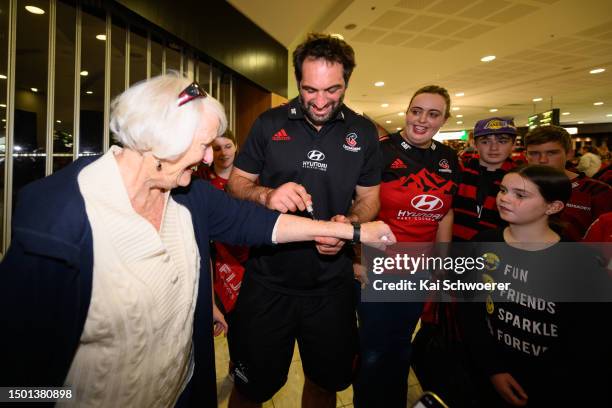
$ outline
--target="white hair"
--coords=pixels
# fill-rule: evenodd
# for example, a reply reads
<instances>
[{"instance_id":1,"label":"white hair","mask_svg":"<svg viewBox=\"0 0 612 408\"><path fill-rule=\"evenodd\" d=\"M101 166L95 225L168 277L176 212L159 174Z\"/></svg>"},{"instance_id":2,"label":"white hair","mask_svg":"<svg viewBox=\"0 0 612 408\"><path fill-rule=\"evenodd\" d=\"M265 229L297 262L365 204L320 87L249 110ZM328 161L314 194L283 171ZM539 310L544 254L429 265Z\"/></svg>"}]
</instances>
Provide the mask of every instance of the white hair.
<instances>
[{"instance_id":1,"label":"white hair","mask_svg":"<svg viewBox=\"0 0 612 408\"><path fill-rule=\"evenodd\" d=\"M171 72L135 84L114 99L111 104L110 128L115 138L125 147L142 153L151 152L156 158L174 160L187 150L191 144L202 117L203 110L209 112L218 118L219 122L217 136L223 135L227 127L227 121L223 106L215 99L209 95L205 98L196 98L178 107L178 95L193 81L175 72Z\"/></svg>"}]
</instances>

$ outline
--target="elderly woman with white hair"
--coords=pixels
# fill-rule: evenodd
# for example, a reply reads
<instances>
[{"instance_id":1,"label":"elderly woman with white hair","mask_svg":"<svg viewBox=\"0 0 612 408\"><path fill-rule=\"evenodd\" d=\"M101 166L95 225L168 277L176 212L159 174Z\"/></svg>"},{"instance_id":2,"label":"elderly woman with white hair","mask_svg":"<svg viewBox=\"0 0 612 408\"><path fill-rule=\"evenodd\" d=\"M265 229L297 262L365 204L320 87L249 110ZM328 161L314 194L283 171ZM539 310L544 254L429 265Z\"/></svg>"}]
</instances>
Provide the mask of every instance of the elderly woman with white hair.
<instances>
[{"instance_id":1,"label":"elderly woman with white hair","mask_svg":"<svg viewBox=\"0 0 612 408\"><path fill-rule=\"evenodd\" d=\"M349 224L315 221L290 215L275 213L255 204L234 200L200 179L191 183L192 168L203 160L212 161L211 141L225 131L227 122L222 106L194 83L173 73L139 83L118 96L112 103L111 130L123 147L113 146L100 158L82 158L55 174L22 188L13 218L12 241L0 267L0 321L5 322L0 348L1 386L66 386L72 388L72 398L58 400L59 405L142 407L185 405L216 406L212 321L211 281L209 271L209 239L241 245L260 245L312 239L316 236L332 236L345 239L359 238L359 230ZM378 222L361 225L361 240L394 242L395 238L386 225Z\"/></svg>"}]
</instances>

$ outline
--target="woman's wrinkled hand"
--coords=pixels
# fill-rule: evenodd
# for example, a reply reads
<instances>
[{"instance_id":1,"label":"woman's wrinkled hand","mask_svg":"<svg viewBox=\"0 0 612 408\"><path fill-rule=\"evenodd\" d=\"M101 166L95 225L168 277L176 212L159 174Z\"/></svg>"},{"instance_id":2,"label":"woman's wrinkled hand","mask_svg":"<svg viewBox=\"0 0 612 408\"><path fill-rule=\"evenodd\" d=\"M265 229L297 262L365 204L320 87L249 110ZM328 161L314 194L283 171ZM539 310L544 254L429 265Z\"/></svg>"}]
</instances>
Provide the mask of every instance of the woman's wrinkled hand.
<instances>
[{"instance_id":1,"label":"woman's wrinkled hand","mask_svg":"<svg viewBox=\"0 0 612 408\"><path fill-rule=\"evenodd\" d=\"M362 224L361 225L361 242L366 245L374 247L383 250L388 246L397 243L396 238L388 225L381 221L374 221Z\"/></svg>"}]
</instances>

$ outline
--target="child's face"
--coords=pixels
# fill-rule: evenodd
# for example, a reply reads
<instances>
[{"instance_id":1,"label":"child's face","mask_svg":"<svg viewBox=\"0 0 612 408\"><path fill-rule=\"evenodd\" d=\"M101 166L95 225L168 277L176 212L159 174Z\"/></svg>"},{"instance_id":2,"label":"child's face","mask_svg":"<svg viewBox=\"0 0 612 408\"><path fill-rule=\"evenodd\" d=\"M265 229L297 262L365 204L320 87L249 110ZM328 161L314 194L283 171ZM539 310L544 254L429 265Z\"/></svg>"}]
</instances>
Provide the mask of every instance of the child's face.
<instances>
[{"instance_id":1,"label":"child's face","mask_svg":"<svg viewBox=\"0 0 612 408\"><path fill-rule=\"evenodd\" d=\"M510 173L505 175L501 183L499 192L496 199L499 212L501 218L511 224L516 224L520 225L527 224L547 216L551 211L550 204L546 202L540 193L538 187L532 182L516 173Z\"/></svg>"},{"instance_id":2,"label":"child's face","mask_svg":"<svg viewBox=\"0 0 612 408\"><path fill-rule=\"evenodd\" d=\"M232 167L236 152L236 148L234 144L231 139L223 137L217 137L213 142L213 156L214 164L219 168L224 169Z\"/></svg>"},{"instance_id":3,"label":"child's face","mask_svg":"<svg viewBox=\"0 0 612 408\"><path fill-rule=\"evenodd\" d=\"M561 143L557 142L547 142L539 145L528 145L526 148L526 155L529 164L538 164L550 166L564 171L567 158L567 153Z\"/></svg>"}]
</instances>

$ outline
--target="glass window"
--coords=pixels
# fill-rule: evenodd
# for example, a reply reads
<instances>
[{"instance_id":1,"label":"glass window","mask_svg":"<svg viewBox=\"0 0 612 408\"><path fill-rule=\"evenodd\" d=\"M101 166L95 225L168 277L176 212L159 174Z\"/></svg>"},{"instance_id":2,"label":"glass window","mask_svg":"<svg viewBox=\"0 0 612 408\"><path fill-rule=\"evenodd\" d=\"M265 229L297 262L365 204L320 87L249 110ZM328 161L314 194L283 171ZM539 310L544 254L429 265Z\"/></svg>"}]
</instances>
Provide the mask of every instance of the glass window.
<instances>
[{"instance_id":1,"label":"glass window","mask_svg":"<svg viewBox=\"0 0 612 408\"><path fill-rule=\"evenodd\" d=\"M147 78L147 42L146 33L139 30L134 27L130 27L130 74L129 78L130 86Z\"/></svg>"},{"instance_id":2,"label":"glass window","mask_svg":"<svg viewBox=\"0 0 612 408\"><path fill-rule=\"evenodd\" d=\"M8 32L9 22L8 20L9 0L0 0L0 92L0 117L1 121L0 126L0 252L2 252L3 244L3 233L1 228L4 226L4 205L5 187L4 183L5 175L6 143L7 98L8 52Z\"/></svg>"},{"instance_id":3,"label":"glass window","mask_svg":"<svg viewBox=\"0 0 612 408\"><path fill-rule=\"evenodd\" d=\"M231 83L232 77L230 73L224 72L220 78L220 89L219 100L224 107L228 122L231 122L231 116L230 111L232 99L231 94L232 90ZM231 126L231 123L228 124Z\"/></svg>"},{"instance_id":4,"label":"glass window","mask_svg":"<svg viewBox=\"0 0 612 408\"><path fill-rule=\"evenodd\" d=\"M16 44L14 133L13 158L13 199L20 188L31 181L44 177L45 173L46 151L47 70L48 56L49 1L21 0L17 2L17 23ZM34 6L44 11L44 14L34 14L25 9L25 5Z\"/></svg>"},{"instance_id":5,"label":"glass window","mask_svg":"<svg viewBox=\"0 0 612 408\"><path fill-rule=\"evenodd\" d=\"M181 73L181 53L179 45L169 43L166 49L166 72L170 70L174 70Z\"/></svg>"},{"instance_id":6,"label":"glass window","mask_svg":"<svg viewBox=\"0 0 612 408\"><path fill-rule=\"evenodd\" d=\"M104 111L105 49L105 41L98 40L96 36L105 32L105 18L98 10L88 9L84 7L82 15L82 37L80 83L80 108L79 155L102 154L103 148ZM91 14L95 12L97 15Z\"/></svg>"},{"instance_id":7,"label":"glass window","mask_svg":"<svg viewBox=\"0 0 612 408\"><path fill-rule=\"evenodd\" d=\"M220 92L221 76L221 72L218 68L213 66L212 69L212 74L211 93L214 98L219 99Z\"/></svg>"},{"instance_id":8,"label":"glass window","mask_svg":"<svg viewBox=\"0 0 612 408\"><path fill-rule=\"evenodd\" d=\"M126 37L126 25L121 19L112 15L111 42L111 100L116 96L125 90L125 59Z\"/></svg>"},{"instance_id":9,"label":"glass window","mask_svg":"<svg viewBox=\"0 0 612 408\"><path fill-rule=\"evenodd\" d=\"M55 172L71 162L73 158L74 110L74 77L75 55L76 8L57 1L56 16L56 37L55 76L54 126L53 145L53 171Z\"/></svg>"},{"instance_id":10,"label":"glass window","mask_svg":"<svg viewBox=\"0 0 612 408\"><path fill-rule=\"evenodd\" d=\"M211 93L210 84L210 65L204 62L199 61L197 66L196 77L199 84L209 93Z\"/></svg>"},{"instance_id":11,"label":"glass window","mask_svg":"<svg viewBox=\"0 0 612 408\"><path fill-rule=\"evenodd\" d=\"M163 49L162 40L155 36L151 36L151 77L156 76L162 74L162 69Z\"/></svg>"}]
</instances>

